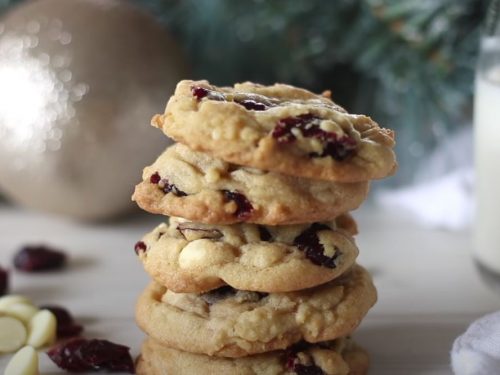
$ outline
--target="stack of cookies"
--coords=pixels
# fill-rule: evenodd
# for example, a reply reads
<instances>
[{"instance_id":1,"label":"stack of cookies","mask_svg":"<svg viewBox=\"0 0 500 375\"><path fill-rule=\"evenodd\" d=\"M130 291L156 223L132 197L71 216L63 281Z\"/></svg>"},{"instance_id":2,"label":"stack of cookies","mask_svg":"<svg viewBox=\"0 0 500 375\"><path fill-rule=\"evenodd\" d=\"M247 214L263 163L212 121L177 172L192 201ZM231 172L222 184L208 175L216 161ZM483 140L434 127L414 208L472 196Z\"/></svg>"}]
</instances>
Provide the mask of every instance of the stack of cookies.
<instances>
[{"instance_id":1,"label":"stack of cookies","mask_svg":"<svg viewBox=\"0 0 500 375\"><path fill-rule=\"evenodd\" d=\"M139 374L232 374L364 374L368 367L368 355L349 338L376 300L376 290L367 271L355 263L358 252L354 239L357 229L349 211L357 208L367 196L370 180L389 176L396 168L393 132L381 128L367 116L350 114L332 102L328 92L321 95L287 85L264 86L246 83L220 88L203 81L181 81L167 105L165 114L155 116L151 123L177 142L166 150L151 166L145 168L142 181L136 188L133 198L145 211L170 216L168 222L160 225L136 244L135 250L153 281L140 297L137 306L137 323L148 336L143 346L137 369Z\"/></svg>"}]
</instances>

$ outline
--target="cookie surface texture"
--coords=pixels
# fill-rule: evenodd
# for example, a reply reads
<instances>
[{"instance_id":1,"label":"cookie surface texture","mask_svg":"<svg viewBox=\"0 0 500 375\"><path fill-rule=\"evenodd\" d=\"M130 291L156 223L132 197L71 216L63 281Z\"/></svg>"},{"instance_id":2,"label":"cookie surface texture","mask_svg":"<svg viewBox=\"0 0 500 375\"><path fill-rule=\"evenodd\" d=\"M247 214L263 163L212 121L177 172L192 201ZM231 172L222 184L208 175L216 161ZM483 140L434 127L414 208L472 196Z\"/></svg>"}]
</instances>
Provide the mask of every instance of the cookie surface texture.
<instances>
[{"instance_id":1,"label":"cookie surface texture","mask_svg":"<svg viewBox=\"0 0 500 375\"><path fill-rule=\"evenodd\" d=\"M180 81L175 92L168 103L164 114L153 117L152 125L162 129L165 134L195 150L202 151L231 163L303 177L343 182L356 182L382 178L394 173L397 166L393 150L394 136L391 130L381 128L367 116L350 114L326 97L284 84L264 86L247 82L230 87L216 87L205 81L186 81Z\"/></svg>"}]
</instances>

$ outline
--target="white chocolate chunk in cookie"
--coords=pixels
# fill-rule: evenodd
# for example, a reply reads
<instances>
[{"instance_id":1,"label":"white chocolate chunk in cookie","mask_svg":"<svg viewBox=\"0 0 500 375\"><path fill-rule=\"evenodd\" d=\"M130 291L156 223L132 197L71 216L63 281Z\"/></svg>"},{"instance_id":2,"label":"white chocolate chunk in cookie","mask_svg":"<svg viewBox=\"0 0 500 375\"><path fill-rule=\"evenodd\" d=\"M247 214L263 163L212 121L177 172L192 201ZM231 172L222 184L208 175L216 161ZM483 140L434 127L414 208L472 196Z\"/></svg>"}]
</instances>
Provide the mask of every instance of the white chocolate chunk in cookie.
<instances>
[{"instance_id":1,"label":"white chocolate chunk in cookie","mask_svg":"<svg viewBox=\"0 0 500 375\"><path fill-rule=\"evenodd\" d=\"M326 256L331 257L335 256L336 252L337 252L336 247L332 244L334 243L334 239L331 231L322 230L317 232L318 239L320 244L323 245L323 254Z\"/></svg>"},{"instance_id":2,"label":"white chocolate chunk in cookie","mask_svg":"<svg viewBox=\"0 0 500 375\"><path fill-rule=\"evenodd\" d=\"M220 242L214 242L209 239L198 239L188 243L182 251L179 257L179 264L181 268L187 268L204 267L212 265L230 262L234 257L230 247Z\"/></svg>"},{"instance_id":3,"label":"white chocolate chunk in cookie","mask_svg":"<svg viewBox=\"0 0 500 375\"><path fill-rule=\"evenodd\" d=\"M256 267L261 269L264 268L269 267L274 264L278 263L278 261L284 258L286 254L286 250L285 246L281 246L278 244L266 244L260 245L256 244L252 244L251 251L244 251L251 246L244 245L241 250L242 254L239 260L241 264Z\"/></svg>"},{"instance_id":4,"label":"white chocolate chunk in cookie","mask_svg":"<svg viewBox=\"0 0 500 375\"><path fill-rule=\"evenodd\" d=\"M6 353L13 352L17 350L23 346L26 342L27 333L24 324L20 320L10 316L0 316L0 353Z\"/></svg>"},{"instance_id":5,"label":"white chocolate chunk in cookie","mask_svg":"<svg viewBox=\"0 0 500 375\"><path fill-rule=\"evenodd\" d=\"M208 168L206 172L204 177L208 184L209 183L215 183L220 180L221 177L219 169L215 168Z\"/></svg>"}]
</instances>

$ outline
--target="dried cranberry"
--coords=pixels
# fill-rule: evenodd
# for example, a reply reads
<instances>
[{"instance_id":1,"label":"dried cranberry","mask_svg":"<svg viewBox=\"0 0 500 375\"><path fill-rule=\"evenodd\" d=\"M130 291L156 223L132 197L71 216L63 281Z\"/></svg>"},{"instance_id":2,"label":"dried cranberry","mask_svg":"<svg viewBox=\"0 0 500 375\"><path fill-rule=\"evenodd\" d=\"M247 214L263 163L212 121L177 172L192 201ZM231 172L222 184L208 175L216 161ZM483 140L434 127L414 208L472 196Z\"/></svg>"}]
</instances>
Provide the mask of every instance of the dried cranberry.
<instances>
[{"instance_id":1,"label":"dried cranberry","mask_svg":"<svg viewBox=\"0 0 500 375\"><path fill-rule=\"evenodd\" d=\"M66 262L66 256L63 252L49 248L45 246L25 246L14 256L14 266L19 270L30 272L53 270L62 268Z\"/></svg>"},{"instance_id":2,"label":"dried cranberry","mask_svg":"<svg viewBox=\"0 0 500 375\"><path fill-rule=\"evenodd\" d=\"M226 99L225 95L221 93L199 86L193 86L191 89L193 96L199 101L205 98L216 101L225 101Z\"/></svg>"},{"instance_id":3,"label":"dried cranberry","mask_svg":"<svg viewBox=\"0 0 500 375\"><path fill-rule=\"evenodd\" d=\"M193 96L195 96L197 100L200 100L205 97L209 94L209 90L203 87L197 86L193 86L191 89Z\"/></svg>"},{"instance_id":4,"label":"dried cranberry","mask_svg":"<svg viewBox=\"0 0 500 375\"><path fill-rule=\"evenodd\" d=\"M336 261L340 254L339 248L335 247L335 253L331 257L324 254L324 246L320 242L316 232L323 230L330 229L326 225L315 223L294 239L294 245L305 253L305 255L312 263L330 268L336 268Z\"/></svg>"},{"instance_id":5,"label":"dried cranberry","mask_svg":"<svg viewBox=\"0 0 500 375\"><path fill-rule=\"evenodd\" d=\"M246 108L247 110L262 111L269 109L267 105L261 102L251 99L235 99L234 101L239 104Z\"/></svg>"},{"instance_id":6,"label":"dried cranberry","mask_svg":"<svg viewBox=\"0 0 500 375\"><path fill-rule=\"evenodd\" d=\"M326 131L320 128L321 118L310 114L304 114L294 117L290 117L279 120L273 130L272 135L276 139L278 143L287 144L292 143L296 140L296 136L291 132L294 128L299 129L302 135L307 138L316 138L323 142L323 151L320 153L311 153L310 157L322 157L329 156L338 161L342 161L353 155L356 149L356 142L352 137L345 135L339 138L336 133Z\"/></svg>"},{"instance_id":7,"label":"dried cranberry","mask_svg":"<svg viewBox=\"0 0 500 375\"><path fill-rule=\"evenodd\" d=\"M78 336L83 330L83 326L76 323L75 322L71 314L65 309L59 306L49 305L41 306L40 305L40 309L46 309L50 311L55 315L57 322L57 337L71 337Z\"/></svg>"},{"instance_id":8,"label":"dried cranberry","mask_svg":"<svg viewBox=\"0 0 500 375\"><path fill-rule=\"evenodd\" d=\"M302 341L295 344L286 351L286 361L285 365L287 370L295 372L298 375L323 375L324 373L322 369L314 364L310 365L305 365L300 363L298 358L297 353L304 351L311 347L311 344L304 341Z\"/></svg>"},{"instance_id":9,"label":"dried cranberry","mask_svg":"<svg viewBox=\"0 0 500 375\"><path fill-rule=\"evenodd\" d=\"M47 354L56 365L65 370L77 372L106 370L110 371L121 372L135 373L134 364L128 347L116 344L106 340L93 339L89 340L78 338L61 344L49 350Z\"/></svg>"},{"instance_id":10,"label":"dried cranberry","mask_svg":"<svg viewBox=\"0 0 500 375\"><path fill-rule=\"evenodd\" d=\"M252 205L245 195L242 194L235 191L222 190L224 197L226 201L233 201L237 204L237 208L234 214L237 218L244 220L248 218L254 209Z\"/></svg>"},{"instance_id":11,"label":"dried cranberry","mask_svg":"<svg viewBox=\"0 0 500 375\"><path fill-rule=\"evenodd\" d=\"M228 298L234 296L237 292L237 290L228 285L226 285L215 289L214 289L205 293L203 293L199 296L207 303L210 304L210 305L220 301L220 300Z\"/></svg>"},{"instance_id":12,"label":"dried cranberry","mask_svg":"<svg viewBox=\"0 0 500 375\"><path fill-rule=\"evenodd\" d=\"M162 191L166 194L171 193L178 197L187 196L187 194L181 190L175 185L169 183L168 179L161 179L158 184Z\"/></svg>"},{"instance_id":13,"label":"dried cranberry","mask_svg":"<svg viewBox=\"0 0 500 375\"><path fill-rule=\"evenodd\" d=\"M271 234L266 227L259 225L258 227L260 238L263 241L269 241L272 239L272 235Z\"/></svg>"},{"instance_id":14,"label":"dried cranberry","mask_svg":"<svg viewBox=\"0 0 500 375\"><path fill-rule=\"evenodd\" d=\"M9 287L9 275L7 270L0 267L0 296L2 296L8 293Z\"/></svg>"},{"instance_id":15,"label":"dried cranberry","mask_svg":"<svg viewBox=\"0 0 500 375\"><path fill-rule=\"evenodd\" d=\"M329 156L338 161L342 161L350 157L354 152L356 148L356 142L353 138L346 136L342 136L344 137L327 142L321 154L315 153L311 153L311 157L320 157Z\"/></svg>"},{"instance_id":16,"label":"dried cranberry","mask_svg":"<svg viewBox=\"0 0 500 375\"><path fill-rule=\"evenodd\" d=\"M134 250L136 254L137 255L138 255L142 252L145 252L147 248L146 244L142 241L138 241L134 246Z\"/></svg>"},{"instance_id":17,"label":"dried cranberry","mask_svg":"<svg viewBox=\"0 0 500 375\"><path fill-rule=\"evenodd\" d=\"M296 139L295 134L294 136L291 132L292 127L293 129L293 125L287 123L282 121L279 121L273 130L272 135L276 139L278 143L284 144L288 144L294 142Z\"/></svg>"},{"instance_id":18,"label":"dried cranberry","mask_svg":"<svg viewBox=\"0 0 500 375\"><path fill-rule=\"evenodd\" d=\"M153 184L158 184L161 179L161 178L158 172L155 172L154 174L150 176L150 182Z\"/></svg>"}]
</instances>

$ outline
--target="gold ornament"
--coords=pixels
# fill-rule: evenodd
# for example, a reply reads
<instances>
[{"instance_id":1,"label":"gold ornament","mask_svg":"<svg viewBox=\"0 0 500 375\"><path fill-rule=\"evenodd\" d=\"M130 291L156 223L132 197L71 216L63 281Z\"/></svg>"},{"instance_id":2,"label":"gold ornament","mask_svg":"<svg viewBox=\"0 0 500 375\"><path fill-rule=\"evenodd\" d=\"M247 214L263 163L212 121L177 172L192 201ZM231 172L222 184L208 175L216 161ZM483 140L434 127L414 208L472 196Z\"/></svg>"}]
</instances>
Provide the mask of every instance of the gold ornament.
<instances>
[{"instance_id":1,"label":"gold ornament","mask_svg":"<svg viewBox=\"0 0 500 375\"><path fill-rule=\"evenodd\" d=\"M117 215L131 209L130 196L142 167L151 163L167 144L164 136L147 125L153 114L163 112L164 101L172 94L176 81L186 77L186 66L179 50L173 41L151 16L124 2L111 0L40 0L21 5L5 15L0 22L0 189L12 200L28 207L63 214L82 219L101 219Z\"/></svg>"}]
</instances>

